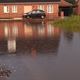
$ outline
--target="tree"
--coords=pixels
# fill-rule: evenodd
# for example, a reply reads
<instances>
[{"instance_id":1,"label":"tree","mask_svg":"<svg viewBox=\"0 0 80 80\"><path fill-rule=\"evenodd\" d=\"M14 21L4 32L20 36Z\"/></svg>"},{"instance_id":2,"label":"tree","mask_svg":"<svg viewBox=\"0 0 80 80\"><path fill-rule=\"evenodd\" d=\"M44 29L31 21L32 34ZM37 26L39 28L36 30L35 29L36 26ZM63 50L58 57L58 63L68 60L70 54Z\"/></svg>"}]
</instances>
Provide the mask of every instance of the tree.
<instances>
[{"instance_id":1,"label":"tree","mask_svg":"<svg viewBox=\"0 0 80 80\"><path fill-rule=\"evenodd\" d=\"M71 3L74 4L75 2L75 0L66 0L66 1Z\"/></svg>"}]
</instances>

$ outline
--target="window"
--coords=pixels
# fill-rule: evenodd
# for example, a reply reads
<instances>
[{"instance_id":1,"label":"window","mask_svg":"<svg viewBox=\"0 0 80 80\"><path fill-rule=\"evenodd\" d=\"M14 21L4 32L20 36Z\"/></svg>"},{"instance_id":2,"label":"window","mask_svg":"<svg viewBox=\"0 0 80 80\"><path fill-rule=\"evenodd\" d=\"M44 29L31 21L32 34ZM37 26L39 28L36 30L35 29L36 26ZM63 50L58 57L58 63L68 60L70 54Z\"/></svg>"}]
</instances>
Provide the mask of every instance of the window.
<instances>
[{"instance_id":1,"label":"window","mask_svg":"<svg viewBox=\"0 0 80 80\"><path fill-rule=\"evenodd\" d=\"M12 6L12 13L17 13L17 6Z\"/></svg>"},{"instance_id":2,"label":"window","mask_svg":"<svg viewBox=\"0 0 80 80\"><path fill-rule=\"evenodd\" d=\"M43 10L44 10L44 6L43 5L39 5L38 8L38 9Z\"/></svg>"},{"instance_id":3,"label":"window","mask_svg":"<svg viewBox=\"0 0 80 80\"><path fill-rule=\"evenodd\" d=\"M32 14L35 14L36 12L37 11L32 11Z\"/></svg>"},{"instance_id":4,"label":"window","mask_svg":"<svg viewBox=\"0 0 80 80\"><path fill-rule=\"evenodd\" d=\"M39 11L37 11L37 13L42 13Z\"/></svg>"},{"instance_id":5,"label":"window","mask_svg":"<svg viewBox=\"0 0 80 80\"><path fill-rule=\"evenodd\" d=\"M48 5L47 8L47 12L49 13L53 13L53 5Z\"/></svg>"},{"instance_id":6,"label":"window","mask_svg":"<svg viewBox=\"0 0 80 80\"><path fill-rule=\"evenodd\" d=\"M4 12L5 13L9 13L9 7L8 6L4 6L3 10Z\"/></svg>"}]
</instances>

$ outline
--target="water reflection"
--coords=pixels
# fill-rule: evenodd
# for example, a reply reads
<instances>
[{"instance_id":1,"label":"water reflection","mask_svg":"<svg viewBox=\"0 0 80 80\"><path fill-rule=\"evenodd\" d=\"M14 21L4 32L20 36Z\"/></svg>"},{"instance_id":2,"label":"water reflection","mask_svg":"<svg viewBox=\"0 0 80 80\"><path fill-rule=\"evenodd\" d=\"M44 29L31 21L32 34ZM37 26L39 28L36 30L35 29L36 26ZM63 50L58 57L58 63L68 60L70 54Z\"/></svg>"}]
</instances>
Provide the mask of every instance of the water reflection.
<instances>
[{"instance_id":1,"label":"water reflection","mask_svg":"<svg viewBox=\"0 0 80 80\"><path fill-rule=\"evenodd\" d=\"M7 42L8 46L7 44L8 47L8 51L11 52L16 52L16 40L14 39L9 39Z\"/></svg>"},{"instance_id":2,"label":"water reflection","mask_svg":"<svg viewBox=\"0 0 80 80\"><path fill-rule=\"evenodd\" d=\"M73 36L74 36L73 32L65 31L64 33L64 37L65 37L67 41L71 42L73 40Z\"/></svg>"},{"instance_id":3,"label":"water reflection","mask_svg":"<svg viewBox=\"0 0 80 80\"><path fill-rule=\"evenodd\" d=\"M9 22L0 22L0 64L5 64L5 68L4 70L3 66L4 65L0 66L0 80L76 80L77 78L80 79L80 75L79 77L80 71L80 32L73 32L60 30L60 29L55 27L50 24L50 22L42 23L34 24L36 23L30 23L18 21L17 22L11 21ZM7 70L11 71L11 74L9 71L9 75L6 79L6 73L4 77L3 73L4 71L8 71ZM6 66L7 64L9 67L8 69ZM13 53L15 54L12 54ZM6 55L3 55L4 54Z\"/></svg>"},{"instance_id":4,"label":"water reflection","mask_svg":"<svg viewBox=\"0 0 80 80\"><path fill-rule=\"evenodd\" d=\"M33 54L31 55L36 56L36 53L54 53L52 52L56 53L58 48L60 37L60 29L58 28L53 27L49 22L43 23L29 23L20 21L14 22L16 21L11 21L9 22L0 22L0 45L1 43L0 48L0 52L3 53L1 52L6 52L8 51L10 53L15 52L19 53L18 52L20 53L22 52L24 53L28 53L26 52Z\"/></svg>"}]
</instances>

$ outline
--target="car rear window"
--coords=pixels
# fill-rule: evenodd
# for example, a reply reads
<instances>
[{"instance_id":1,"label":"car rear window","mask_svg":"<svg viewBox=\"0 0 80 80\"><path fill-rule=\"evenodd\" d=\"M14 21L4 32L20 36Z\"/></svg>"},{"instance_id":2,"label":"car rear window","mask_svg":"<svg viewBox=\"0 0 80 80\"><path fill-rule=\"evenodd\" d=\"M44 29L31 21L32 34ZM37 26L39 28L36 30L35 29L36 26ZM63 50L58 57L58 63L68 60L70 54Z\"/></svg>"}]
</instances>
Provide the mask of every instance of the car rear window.
<instances>
[{"instance_id":1,"label":"car rear window","mask_svg":"<svg viewBox=\"0 0 80 80\"><path fill-rule=\"evenodd\" d=\"M37 11L32 11L32 14L35 14L36 12Z\"/></svg>"},{"instance_id":2,"label":"car rear window","mask_svg":"<svg viewBox=\"0 0 80 80\"><path fill-rule=\"evenodd\" d=\"M37 13L42 13L39 11L37 11Z\"/></svg>"}]
</instances>

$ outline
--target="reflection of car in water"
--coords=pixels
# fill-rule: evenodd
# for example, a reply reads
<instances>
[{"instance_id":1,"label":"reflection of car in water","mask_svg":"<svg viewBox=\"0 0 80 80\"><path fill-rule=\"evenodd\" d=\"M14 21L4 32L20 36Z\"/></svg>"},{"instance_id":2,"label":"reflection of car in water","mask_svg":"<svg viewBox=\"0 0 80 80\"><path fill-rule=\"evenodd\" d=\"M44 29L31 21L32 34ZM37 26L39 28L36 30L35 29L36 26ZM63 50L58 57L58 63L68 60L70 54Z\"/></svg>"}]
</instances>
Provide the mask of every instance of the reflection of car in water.
<instances>
[{"instance_id":1,"label":"reflection of car in water","mask_svg":"<svg viewBox=\"0 0 80 80\"><path fill-rule=\"evenodd\" d=\"M42 10L33 10L29 12L24 14L23 17L24 18L28 18L26 19L33 18L31 19L37 18L44 19L46 16L45 12Z\"/></svg>"}]
</instances>

